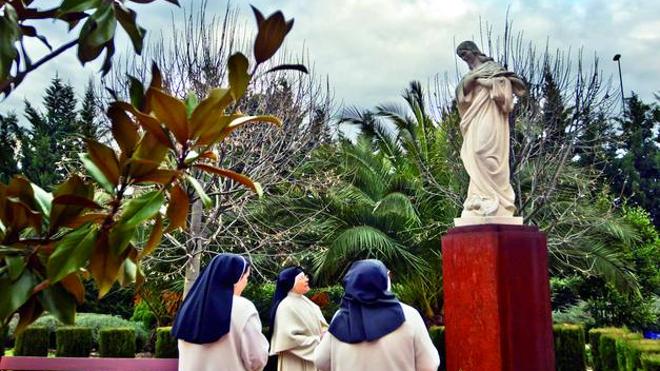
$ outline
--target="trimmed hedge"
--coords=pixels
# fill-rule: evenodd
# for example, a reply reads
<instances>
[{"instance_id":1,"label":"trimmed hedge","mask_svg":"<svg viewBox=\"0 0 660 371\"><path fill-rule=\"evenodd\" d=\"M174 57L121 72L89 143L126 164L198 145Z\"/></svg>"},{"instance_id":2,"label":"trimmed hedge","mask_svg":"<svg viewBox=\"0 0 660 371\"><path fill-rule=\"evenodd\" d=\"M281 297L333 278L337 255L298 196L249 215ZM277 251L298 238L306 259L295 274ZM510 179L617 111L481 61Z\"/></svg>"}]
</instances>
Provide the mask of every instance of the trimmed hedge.
<instances>
[{"instance_id":1,"label":"trimmed hedge","mask_svg":"<svg viewBox=\"0 0 660 371\"><path fill-rule=\"evenodd\" d=\"M610 327L608 328L597 328L589 330L588 334L593 363L593 371L602 371L602 365L599 351L600 341L601 335L608 333L625 333L626 329Z\"/></svg>"},{"instance_id":2,"label":"trimmed hedge","mask_svg":"<svg viewBox=\"0 0 660 371\"><path fill-rule=\"evenodd\" d=\"M556 371L585 371L585 338L583 326L571 324L559 324L553 326Z\"/></svg>"},{"instance_id":3,"label":"trimmed hedge","mask_svg":"<svg viewBox=\"0 0 660 371\"><path fill-rule=\"evenodd\" d=\"M647 371L660 371L660 354L643 354L641 357L642 370Z\"/></svg>"},{"instance_id":4,"label":"trimmed hedge","mask_svg":"<svg viewBox=\"0 0 660 371\"><path fill-rule=\"evenodd\" d=\"M428 331L434 345L438 351L440 355L440 360L441 362L439 370L442 371L446 370L446 361L445 338L445 326L431 326Z\"/></svg>"},{"instance_id":5,"label":"trimmed hedge","mask_svg":"<svg viewBox=\"0 0 660 371\"><path fill-rule=\"evenodd\" d=\"M660 353L660 340L641 339L637 340L632 340L627 342L625 352L625 371L636 371L642 368L641 355L648 353Z\"/></svg>"},{"instance_id":6,"label":"trimmed hedge","mask_svg":"<svg viewBox=\"0 0 660 371\"><path fill-rule=\"evenodd\" d=\"M132 328L116 328L112 329L101 329L99 332L99 355L102 357L127 358L131 358L135 356L136 348L136 339L135 330Z\"/></svg>"},{"instance_id":7,"label":"trimmed hedge","mask_svg":"<svg viewBox=\"0 0 660 371\"><path fill-rule=\"evenodd\" d=\"M171 331L172 327L160 327L156 329L155 358L178 358L178 348L177 339L171 335Z\"/></svg>"},{"instance_id":8,"label":"trimmed hedge","mask_svg":"<svg viewBox=\"0 0 660 371\"><path fill-rule=\"evenodd\" d=\"M621 371L626 371L626 360L628 344L631 340L642 339L642 335L638 333L625 333L618 336L615 341L616 355L618 370Z\"/></svg>"},{"instance_id":9,"label":"trimmed hedge","mask_svg":"<svg viewBox=\"0 0 660 371\"><path fill-rule=\"evenodd\" d=\"M93 341L93 334L91 328L83 327L61 327L56 330L56 357L88 357L92 349Z\"/></svg>"},{"instance_id":10,"label":"trimmed hedge","mask_svg":"<svg viewBox=\"0 0 660 371\"><path fill-rule=\"evenodd\" d=\"M49 336L48 328L43 326L32 326L27 328L21 333L17 335L15 342L14 355L17 356L39 356L44 357L48 356Z\"/></svg>"}]
</instances>

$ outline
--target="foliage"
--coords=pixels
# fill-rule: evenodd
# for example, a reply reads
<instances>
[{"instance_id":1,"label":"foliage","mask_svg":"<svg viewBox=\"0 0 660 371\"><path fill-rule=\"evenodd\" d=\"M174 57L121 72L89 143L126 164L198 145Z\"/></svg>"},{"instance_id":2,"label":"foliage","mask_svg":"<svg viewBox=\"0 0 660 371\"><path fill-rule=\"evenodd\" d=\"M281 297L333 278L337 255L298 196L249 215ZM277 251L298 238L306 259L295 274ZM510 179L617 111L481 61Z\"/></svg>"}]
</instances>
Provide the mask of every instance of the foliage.
<instances>
[{"instance_id":1,"label":"foliage","mask_svg":"<svg viewBox=\"0 0 660 371\"><path fill-rule=\"evenodd\" d=\"M571 276L567 277L550 277L551 301L553 311L560 311L573 306L579 301L579 294L578 289L583 280L583 278L579 276Z\"/></svg>"},{"instance_id":2,"label":"foliage","mask_svg":"<svg viewBox=\"0 0 660 371\"><path fill-rule=\"evenodd\" d=\"M81 269L87 270L93 277L99 290L99 297L106 295L116 281L124 285L144 280L138 261L157 247L163 234L185 228L190 204L190 191L194 191L206 207L213 202L189 173L193 168L213 176L219 175L260 193L261 187L243 174L215 166L218 156L209 147L226 139L233 131L250 123L267 122L280 125L280 120L272 116L247 116L235 111L236 102L240 100L259 65L276 52L292 25L279 11L266 18L254 9L259 29L254 47L256 62L251 70L246 56L236 52L228 61L230 87L213 89L199 103L194 99L181 100L171 96L163 85L159 69L153 64L151 84L145 89L139 81L132 80L131 103L116 101L109 105L108 113L112 126L112 135L119 148L118 153L110 147L95 140L86 140L87 153L80 156L88 175L73 174L50 194L18 175L7 184L0 184L0 290L10 294L0 297L0 323L6 324L15 312L19 314L18 333L46 310L65 323L73 323L76 302L83 302L84 290L80 275ZM134 240L139 227L153 223L147 242L140 249ZM105 4L103 10L111 13L112 5ZM94 5L86 4L82 9L88 9ZM161 216L161 208L165 209L165 216Z\"/></svg>"},{"instance_id":3,"label":"foliage","mask_svg":"<svg viewBox=\"0 0 660 371\"><path fill-rule=\"evenodd\" d=\"M642 335L637 333L628 333L626 334L622 334L617 337L615 341L616 356L617 364L619 370L626 370L627 359L626 361L628 351L627 350L631 341L638 340L642 339Z\"/></svg>"},{"instance_id":4,"label":"foliage","mask_svg":"<svg viewBox=\"0 0 660 371\"><path fill-rule=\"evenodd\" d=\"M641 358L644 353L660 353L660 341L656 340L642 339L640 340L632 340L627 342L624 352L625 352L625 371L636 371L643 368Z\"/></svg>"},{"instance_id":5,"label":"foliage","mask_svg":"<svg viewBox=\"0 0 660 371\"><path fill-rule=\"evenodd\" d=\"M584 329L581 325L567 324L561 324L557 325L553 325L554 344L555 356L555 366L558 371L574 371L585 370L585 346Z\"/></svg>"},{"instance_id":6,"label":"foliage","mask_svg":"<svg viewBox=\"0 0 660 371\"><path fill-rule=\"evenodd\" d=\"M160 327L156 329L155 358L178 358L178 350L177 339L172 336L171 331L171 327Z\"/></svg>"},{"instance_id":7,"label":"foliage","mask_svg":"<svg viewBox=\"0 0 660 371\"><path fill-rule=\"evenodd\" d=\"M85 313L94 313L114 315L128 320L133 315L135 290L133 286L123 287L116 282L104 297L99 299L99 292L94 280L90 279L86 279L82 281L85 289L85 301L77 306L77 311Z\"/></svg>"},{"instance_id":8,"label":"foliage","mask_svg":"<svg viewBox=\"0 0 660 371\"><path fill-rule=\"evenodd\" d=\"M31 326L17 336L15 343L14 354L16 356L39 356L44 357L48 355L49 339L48 332L48 328L40 326Z\"/></svg>"},{"instance_id":9,"label":"foliage","mask_svg":"<svg viewBox=\"0 0 660 371\"><path fill-rule=\"evenodd\" d=\"M441 363L439 369L441 371L446 370L446 357L445 334L445 326L431 326L428 331L431 339L439 354Z\"/></svg>"},{"instance_id":10,"label":"foliage","mask_svg":"<svg viewBox=\"0 0 660 371\"><path fill-rule=\"evenodd\" d=\"M88 327L61 327L56 330L56 357L88 357L92 349L93 343L92 329Z\"/></svg>"},{"instance_id":11,"label":"foliage","mask_svg":"<svg viewBox=\"0 0 660 371\"><path fill-rule=\"evenodd\" d=\"M66 0L59 5L48 9L41 9L31 1L10 0L0 3L0 32L0 92L7 96L21 83L28 74L65 51L78 45L77 58L83 64L97 59L104 50L105 56L101 69L104 74L110 70L115 49L114 40L118 23L129 36L135 52L140 54L143 48L143 42L146 31L136 23L137 13L128 7L127 3L149 3L155 0L124 0L111 2ZM40 20L60 21L67 24L69 34L81 21L85 21L74 39L54 49L50 44L48 38L40 33L33 23ZM34 63L25 46L26 38L37 38L51 51ZM178 0L165 0L167 1L178 5ZM53 36L51 40L59 38Z\"/></svg>"},{"instance_id":12,"label":"foliage","mask_svg":"<svg viewBox=\"0 0 660 371\"><path fill-rule=\"evenodd\" d=\"M593 371L602 371L603 369L599 348L600 349L601 336L604 334L613 333L621 333L627 330L620 328L609 327L611 328L594 328L588 331L589 342L593 361Z\"/></svg>"},{"instance_id":13,"label":"foliage","mask_svg":"<svg viewBox=\"0 0 660 371\"><path fill-rule=\"evenodd\" d=\"M74 326L79 327L92 328L93 347L98 349L99 343L99 330L107 328L130 327L134 329L136 336L136 341L138 349L142 349L147 342L149 334L147 330L143 328L141 323L129 321L116 316L92 313L77 313ZM50 344L53 348L56 345L55 336L57 328L67 326L60 322L52 315L45 315L36 320L34 325L47 327L49 332ZM9 337L17 336L16 329L17 319L9 323Z\"/></svg>"},{"instance_id":14,"label":"foliage","mask_svg":"<svg viewBox=\"0 0 660 371\"><path fill-rule=\"evenodd\" d=\"M6 116L0 115L0 182L7 182L14 174L18 173L18 161L16 161L15 152L18 145L18 141L20 133L20 129L18 125L18 120L15 114L10 114Z\"/></svg>"},{"instance_id":15,"label":"foliage","mask_svg":"<svg viewBox=\"0 0 660 371\"><path fill-rule=\"evenodd\" d=\"M587 331L594 326L595 322L589 311L589 304L584 301L580 301L572 306L563 309L559 311L552 311L553 322L556 323L579 324L585 327L586 332Z\"/></svg>"},{"instance_id":16,"label":"foliage","mask_svg":"<svg viewBox=\"0 0 660 371\"><path fill-rule=\"evenodd\" d=\"M130 328L107 328L99 330L99 356L104 357L129 358L134 358L136 351L136 338L134 329Z\"/></svg>"},{"instance_id":17,"label":"foliage","mask_svg":"<svg viewBox=\"0 0 660 371\"><path fill-rule=\"evenodd\" d=\"M137 305L135 305L133 314L130 319L131 321L140 322L145 329L151 329L155 327L157 323L157 319L155 314L151 310L148 304L144 301L140 301Z\"/></svg>"},{"instance_id":18,"label":"foliage","mask_svg":"<svg viewBox=\"0 0 660 371\"><path fill-rule=\"evenodd\" d=\"M655 353L657 354L644 354L641 356L642 370L647 371L660 371L660 353Z\"/></svg>"}]
</instances>

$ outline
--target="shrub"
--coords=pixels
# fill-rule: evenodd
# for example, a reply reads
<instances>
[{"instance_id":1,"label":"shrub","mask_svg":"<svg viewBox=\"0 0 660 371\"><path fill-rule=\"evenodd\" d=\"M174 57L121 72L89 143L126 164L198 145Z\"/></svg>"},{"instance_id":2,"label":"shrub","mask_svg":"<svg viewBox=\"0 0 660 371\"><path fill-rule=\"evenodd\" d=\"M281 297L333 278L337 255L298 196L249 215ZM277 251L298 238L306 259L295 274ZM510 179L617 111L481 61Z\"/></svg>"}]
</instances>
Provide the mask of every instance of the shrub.
<instances>
[{"instance_id":1,"label":"shrub","mask_svg":"<svg viewBox=\"0 0 660 371\"><path fill-rule=\"evenodd\" d=\"M641 334L637 333L625 333L618 336L615 341L616 355L618 370L625 371L627 361L626 361L628 342L638 339L642 338Z\"/></svg>"},{"instance_id":2,"label":"shrub","mask_svg":"<svg viewBox=\"0 0 660 371\"><path fill-rule=\"evenodd\" d=\"M178 354L177 339L172 336L171 331L172 327L158 327L156 331L155 358L178 358Z\"/></svg>"},{"instance_id":3,"label":"shrub","mask_svg":"<svg viewBox=\"0 0 660 371\"><path fill-rule=\"evenodd\" d=\"M597 328L589 330L588 334L593 363L592 365L594 371L601 371L602 367L600 355L599 350L600 343L600 339L603 334L610 333L623 333L627 331L622 328L616 328L610 327L608 328Z\"/></svg>"},{"instance_id":4,"label":"shrub","mask_svg":"<svg viewBox=\"0 0 660 371\"><path fill-rule=\"evenodd\" d=\"M429 329L429 334L431 338L434 345L438 351L440 355L441 364L439 370L446 370L446 365L445 334L445 326L431 326Z\"/></svg>"},{"instance_id":5,"label":"shrub","mask_svg":"<svg viewBox=\"0 0 660 371\"><path fill-rule=\"evenodd\" d=\"M579 301L574 305L568 306L560 310L554 311L552 313L553 322L557 324L567 323L574 324L579 324L583 326L586 331L590 330L593 326L595 322L590 312L589 313L588 303L584 301Z\"/></svg>"},{"instance_id":6,"label":"shrub","mask_svg":"<svg viewBox=\"0 0 660 371\"><path fill-rule=\"evenodd\" d=\"M30 326L16 337L14 352L14 356L39 356L44 357L48 356L49 338L48 328L43 326Z\"/></svg>"},{"instance_id":7,"label":"shrub","mask_svg":"<svg viewBox=\"0 0 660 371\"><path fill-rule=\"evenodd\" d=\"M556 371L578 371L585 370L585 346L584 329L582 325L568 324L553 325L555 356Z\"/></svg>"},{"instance_id":8,"label":"shrub","mask_svg":"<svg viewBox=\"0 0 660 371\"><path fill-rule=\"evenodd\" d=\"M131 358L135 356L136 346L136 341L135 330L132 328L108 328L99 330L99 355L102 357L114 357Z\"/></svg>"},{"instance_id":9,"label":"shrub","mask_svg":"<svg viewBox=\"0 0 660 371\"><path fill-rule=\"evenodd\" d=\"M145 300L141 300L134 308L133 314L130 320L136 322L141 322L145 329L153 329L157 324L157 317L149 307Z\"/></svg>"},{"instance_id":10,"label":"shrub","mask_svg":"<svg viewBox=\"0 0 660 371\"><path fill-rule=\"evenodd\" d=\"M599 355L600 359L601 371L618 371L617 357L616 348L616 339L620 336L628 332L612 332L601 334L600 339L598 350Z\"/></svg>"},{"instance_id":11,"label":"shrub","mask_svg":"<svg viewBox=\"0 0 660 371\"><path fill-rule=\"evenodd\" d=\"M632 340L627 342L625 361L625 371L637 371L638 369L642 369L641 356L646 353L660 353L660 340L638 339L640 340Z\"/></svg>"},{"instance_id":12,"label":"shrub","mask_svg":"<svg viewBox=\"0 0 660 371\"><path fill-rule=\"evenodd\" d=\"M269 312L275 288L274 283L266 283L262 284L249 284L243 292L243 296L253 302L260 316L261 321L265 327L269 322Z\"/></svg>"},{"instance_id":13,"label":"shrub","mask_svg":"<svg viewBox=\"0 0 660 371\"><path fill-rule=\"evenodd\" d=\"M56 330L56 357L88 357L91 351L93 343L92 329L85 327L61 327Z\"/></svg>"},{"instance_id":14,"label":"shrub","mask_svg":"<svg viewBox=\"0 0 660 371\"><path fill-rule=\"evenodd\" d=\"M642 370L647 371L660 371L660 354L643 354L641 357Z\"/></svg>"}]
</instances>

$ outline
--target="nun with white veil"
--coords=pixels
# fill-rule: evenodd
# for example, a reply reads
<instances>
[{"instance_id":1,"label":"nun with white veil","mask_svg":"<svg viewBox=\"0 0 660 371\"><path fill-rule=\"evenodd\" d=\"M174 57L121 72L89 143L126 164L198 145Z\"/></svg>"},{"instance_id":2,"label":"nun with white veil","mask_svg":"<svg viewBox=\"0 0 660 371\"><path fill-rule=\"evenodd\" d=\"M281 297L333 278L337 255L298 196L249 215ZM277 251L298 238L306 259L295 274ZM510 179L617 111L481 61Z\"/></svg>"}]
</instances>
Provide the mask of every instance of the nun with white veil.
<instances>
[{"instance_id":1,"label":"nun with white veil","mask_svg":"<svg viewBox=\"0 0 660 371\"><path fill-rule=\"evenodd\" d=\"M315 366L322 371L348 371L367 370L390 371L436 371L440 363L438 351L434 346L421 316L414 308L399 302L389 288L388 270L381 261L373 259L358 261L352 264L344 278L343 283L345 291L339 309L333 318L328 331L323 337L315 353Z\"/></svg>"},{"instance_id":2,"label":"nun with white veil","mask_svg":"<svg viewBox=\"0 0 660 371\"><path fill-rule=\"evenodd\" d=\"M172 330L173 336L178 339L179 358L178 371L259 371L264 368L268 355L268 341L261 332L261 323L256 308L252 302L240 296L246 286L250 272L250 264L245 258L239 255L225 253L215 256L193 285L176 316Z\"/></svg>"}]
</instances>

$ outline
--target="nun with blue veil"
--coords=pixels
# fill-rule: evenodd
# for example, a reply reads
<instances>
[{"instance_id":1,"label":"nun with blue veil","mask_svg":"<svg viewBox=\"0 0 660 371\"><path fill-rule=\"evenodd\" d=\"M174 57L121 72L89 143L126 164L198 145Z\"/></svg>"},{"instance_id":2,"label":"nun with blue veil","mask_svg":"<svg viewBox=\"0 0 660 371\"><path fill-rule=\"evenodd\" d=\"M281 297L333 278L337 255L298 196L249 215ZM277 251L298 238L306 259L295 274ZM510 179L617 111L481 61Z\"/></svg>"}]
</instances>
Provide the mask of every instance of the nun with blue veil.
<instances>
[{"instance_id":1,"label":"nun with blue veil","mask_svg":"<svg viewBox=\"0 0 660 371\"><path fill-rule=\"evenodd\" d=\"M268 341L261 332L261 324L257 310L252 302L240 296L246 286L250 272L250 265L248 260L239 255L225 253L215 256L194 283L176 316L172 330L173 336L178 339L179 361L178 371L258 371L264 368L268 355Z\"/></svg>"},{"instance_id":2,"label":"nun with blue veil","mask_svg":"<svg viewBox=\"0 0 660 371\"><path fill-rule=\"evenodd\" d=\"M300 267L291 267L283 270L278 276L270 314L270 329L271 333L270 356L276 356L277 371L316 371L314 364L314 351L320 342L322 334L327 330L328 325L319 307L304 295L310 290L308 277Z\"/></svg>"},{"instance_id":3,"label":"nun with blue veil","mask_svg":"<svg viewBox=\"0 0 660 371\"><path fill-rule=\"evenodd\" d=\"M315 352L315 366L322 371L343 371L366 370L391 371L436 371L440 363L438 351L434 346L421 316L414 308L399 302L390 289L389 271L381 261L372 259L353 262L343 280L344 293L339 310L335 313L328 331L323 337Z\"/></svg>"}]
</instances>

